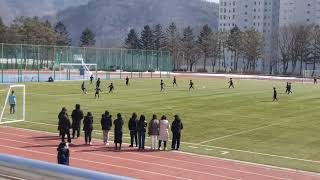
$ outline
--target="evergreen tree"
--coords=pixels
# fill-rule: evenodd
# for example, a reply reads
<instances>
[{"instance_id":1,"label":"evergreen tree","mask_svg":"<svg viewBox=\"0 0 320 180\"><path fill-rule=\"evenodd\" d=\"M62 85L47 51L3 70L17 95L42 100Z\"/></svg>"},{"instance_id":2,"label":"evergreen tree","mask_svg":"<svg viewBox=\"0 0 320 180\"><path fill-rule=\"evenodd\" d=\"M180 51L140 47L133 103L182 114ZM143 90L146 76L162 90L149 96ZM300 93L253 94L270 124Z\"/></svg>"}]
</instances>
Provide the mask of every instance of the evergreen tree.
<instances>
[{"instance_id":1,"label":"evergreen tree","mask_svg":"<svg viewBox=\"0 0 320 180\"><path fill-rule=\"evenodd\" d=\"M139 49L140 45L139 47L139 39L138 35L135 31L134 29L131 29L127 36L127 38L125 40L125 48L130 49Z\"/></svg>"},{"instance_id":2,"label":"evergreen tree","mask_svg":"<svg viewBox=\"0 0 320 180\"><path fill-rule=\"evenodd\" d=\"M66 28L64 24L61 21L57 23L54 29L57 37L56 41L56 45L61 46L70 46L71 44L71 40L69 36L70 36L70 35Z\"/></svg>"},{"instance_id":3,"label":"evergreen tree","mask_svg":"<svg viewBox=\"0 0 320 180\"><path fill-rule=\"evenodd\" d=\"M174 69L177 69L178 63L178 54L180 43L179 33L175 24L176 23L171 23L167 29L166 28L165 41L165 45L167 50L170 51L171 54L173 58L174 65Z\"/></svg>"},{"instance_id":4,"label":"evergreen tree","mask_svg":"<svg viewBox=\"0 0 320 180\"><path fill-rule=\"evenodd\" d=\"M192 57L194 53L195 47L195 37L193 33L193 29L189 26L183 30L183 36L181 40L181 49L184 54L184 56L187 62L187 69L191 69L189 70L192 71L193 66L195 62Z\"/></svg>"},{"instance_id":5,"label":"evergreen tree","mask_svg":"<svg viewBox=\"0 0 320 180\"><path fill-rule=\"evenodd\" d=\"M240 50L241 40L241 33L240 29L236 26L235 27L231 29L229 35L227 39L226 44L229 50L234 54L233 56L234 60L233 64L234 66L234 70L237 70L238 66L238 62Z\"/></svg>"},{"instance_id":6,"label":"evergreen tree","mask_svg":"<svg viewBox=\"0 0 320 180\"><path fill-rule=\"evenodd\" d=\"M154 50L158 50L157 51L161 50L164 46L164 34L162 28L163 27L159 24L158 24L153 28L154 42Z\"/></svg>"},{"instance_id":7,"label":"evergreen tree","mask_svg":"<svg viewBox=\"0 0 320 180\"><path fill-rule=\"evenodd\" d=\"M81 37L80 38L80 46L83 47L90 47L94 46L96 42L95 38L95 34L88 28L86 28L82 33Z\"/></svg>"},{"instance_id":8,"label":"evergreen tree","mask_svg":"<svg viewBox=\"0 0 320 180\"><path fill-rule=\"evenodd\" d=\"M202 29L199 36L198 37L198 41L197 41L199 49L201 50L203 55L204 65L203 70L206 70L207 58L209 58L211 52L210 51L210 37L212 33L212 30L208 25L204 25Z\"/></svg>"},{"instance_id":9,"label":"evergreen tree","mask_svg":"<svg viewBox=\"0 0 320 180\"><path fill-rule=\"evenodd\" d=\"M1 16L0 19L0 43L5 41L5 37L6 27L3 22Z\"/></svg>"},{"instance_id":10,"label":"evergreen tree","mask_svg":"<svg viewBox=\"0 0 320 180\"><path fill-rule=\"evenodd\" d=\"M140 44L141 49L146 50L153 50L154 46L153 35L153 33L149 25L146 25L141 33Z\"/></svg>"}]
</instances>

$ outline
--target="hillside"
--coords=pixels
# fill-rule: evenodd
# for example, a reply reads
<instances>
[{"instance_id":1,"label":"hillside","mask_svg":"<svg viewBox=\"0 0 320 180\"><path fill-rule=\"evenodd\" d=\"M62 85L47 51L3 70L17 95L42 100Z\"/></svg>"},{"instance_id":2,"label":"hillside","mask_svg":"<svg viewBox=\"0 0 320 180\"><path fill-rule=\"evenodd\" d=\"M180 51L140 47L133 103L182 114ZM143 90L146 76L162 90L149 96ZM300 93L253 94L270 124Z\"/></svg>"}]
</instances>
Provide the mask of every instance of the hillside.
<instances>
[{"instance_id":1,"label":"hillside","mask_svg":"<svg viewBox=\"0 0 320 180\"><path fill-rule=\"evenodd\" d=\"M7 24L11 22L15 17L20 16L40 16L38 17L46 16L50 15L50 16L54 15L59 11L63 10L69 7L73 7L78 6L83 4L87 4L89 0L0 0L0 15L4 21Z\"/></svg>"},{"instance_id":2,"label":"hillside","mask_svg":"<svg viewBox=\"0 0 320 180\"><path fill-rule=\"evenodd\" d=\"M83 29L90 27L97 36L97 45L112 46L120 46L130 28L134 28L138 30L147 24L152 25L160 23L165 26L174 21L180 29L189 25L198 30L205 24L209 24L212 28L216 29L218 21L218 5L216 4L201 0L133 0L91 0L88 4L75 7L69 8L60 12L54 17L50 17L51 21L55 22L59 20L65 23L68 29L72 34L73 44L78 44L80 35Z\"/></svg>"}]
</instances>

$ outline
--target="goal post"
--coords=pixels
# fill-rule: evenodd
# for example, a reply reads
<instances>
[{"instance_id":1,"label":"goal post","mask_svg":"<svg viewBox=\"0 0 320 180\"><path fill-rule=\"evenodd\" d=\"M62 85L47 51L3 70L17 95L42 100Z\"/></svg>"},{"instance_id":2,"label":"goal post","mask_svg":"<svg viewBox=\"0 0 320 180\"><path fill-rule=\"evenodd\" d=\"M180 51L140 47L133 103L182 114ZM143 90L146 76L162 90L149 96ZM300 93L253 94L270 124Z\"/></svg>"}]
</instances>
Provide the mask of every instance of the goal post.
<instances>
[{"instance_id":1,"label":"goal post","mask_svg":"<svg viewBox=\"0 0 320 180\"><path fill-rule=\"evenodd\" d=\"M98 75L97 70L97 64L91 64L73 63L60 63L59 66L59 80L63 80L63 74L67 73L67 80L76 80L85 79L89 79L91 75L95 75L94 76L96 79ZM83 74L82 75L81 69L83 70ZM93 69L90 67L94 67Z\"/></svg>"},{"instance_id":2,"label":"goal post","mask_svg":"<svg viewBox=\"0 0 320 180\"><path fill-rule=\"evenodd\" d=\"M319 79L320 77L320 70L304 70L303 73L303 78L302 80L304 84L307 83L313 83L314 78L315 79Z\"/></svg>"},{"instance_id":3,"label":"goal post","mask_svg":"<svg viewBox=\"0 0 320 180\"><path fill-rule=\"evenodd\" d=\"M4 124L25 121L26 113L26 96L25 98L26 90L25 85L21 84L16 84L18 85L1 85L1 94L4 98L5 96L3 103L0 116L0 124ZM15 111L15 112L11 114L10 105L9 99L13 91L16 98Z\"/></svg>"}]
</instances>

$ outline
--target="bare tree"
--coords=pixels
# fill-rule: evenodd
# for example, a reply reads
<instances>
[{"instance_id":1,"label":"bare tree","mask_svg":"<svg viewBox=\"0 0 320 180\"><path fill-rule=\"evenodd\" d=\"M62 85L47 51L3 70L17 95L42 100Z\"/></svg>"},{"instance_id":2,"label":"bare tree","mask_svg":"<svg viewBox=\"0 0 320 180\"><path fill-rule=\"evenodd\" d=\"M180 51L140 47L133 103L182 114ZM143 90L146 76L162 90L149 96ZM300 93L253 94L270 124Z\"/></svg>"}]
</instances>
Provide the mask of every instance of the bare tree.
<instances>
[{"instance_id":1,"label":"bare tree","mask_svg":"<svg viewBox=\"0 0 320 180\"><path fill-rule=\"evenodd\" d=\"M293 34L292 29L290 26L284 26L279 29L278 43L279 49L279 53L283 68L283 73L286 74L289 66L289 63L292 57L292 52L295 41L295 38Z\"/></svg>"},{"instance_id":2,"label":"bare tree","mask_svg":"<svg viewBox=\"0 0 320 180\"><path fill-rule=\"evenodd\" d=\"M210 48L212 56L211 61L212 68L212 72L215 72L215 68L217 63L217 60L220 59L221 55L221 48L219 34L218 32L214 32L210 35L209 39L210 37Z\"/></svg>"},{"instance_id":3,"label":"bare tree","mask_svg":"<svg viewBox=\"0 0 320 180\"><path fill-rule=\"evenodd\" d=\"M242 42L241 45L240 51L243 56L247 61L246 69L249 70L255 71L256 65L257 60L262 57L262 55L264 51L264 40L263 35L259 32L256 31L252 29L242 33L241 42Z\"/></svg>"},{"instance_id":4,"label":"bare tree","mask_svg":"<svg viewBox=\"0 0 320 180\"><path fill-rule=\"evenodd\" d=\"M311 51L311 56L309 60L309 63L312 63L313 67L313 71L314 70L316 69L316 64L320 62L320 28L319 26L315 26L312 31L311 36L311 47L310 45ZM314 71L312 75L313 77L314 73Z\"/></svg>"}]
</instances>

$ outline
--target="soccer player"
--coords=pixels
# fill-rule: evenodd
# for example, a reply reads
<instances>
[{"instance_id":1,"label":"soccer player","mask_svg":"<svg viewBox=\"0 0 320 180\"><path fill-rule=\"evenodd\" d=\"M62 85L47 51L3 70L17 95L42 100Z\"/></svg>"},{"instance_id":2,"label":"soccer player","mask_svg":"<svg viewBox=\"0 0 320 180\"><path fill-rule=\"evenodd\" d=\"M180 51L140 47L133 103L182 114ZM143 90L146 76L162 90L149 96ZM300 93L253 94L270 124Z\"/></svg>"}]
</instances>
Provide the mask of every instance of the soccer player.
<instances>
[{"instance_id":1,"label":"soccer player","mask_svg":"<svg viewBox=\"0 0 320 180\"><path fill-rule=\"evenodd\" d=\"M99 77L96 83L96 87L97 87L101 88L100 87L101 82L100 79Z\"/></svg>"},{"instance_id":2,"label":"soccer player","mask_svg":"<svg viewBox=\"0 0 320 180\"><path fill-rule=\"evenodd\" d=\"M286 85L286 89L285 93L289 94L289 83L288 81Z\"/></svg>"},{"instance_id":3,"label":"soccer player","mask_svg":"<svg viewBox=\"0 0 320 180\"><path fill-rule=\"evenodd\" d=\"M173 83L173 87L175 86L179 86L177 84L176 77L174 75Z\"/></svg>"},{"instance_id":4,"label":"soccer player","mask_svg":"<svg viewBox=\"0 0 320 180\"><path fill-rule=\"evenodd\" d=\"M12 91L10 96L9 97L10 110L10 114L15 114L15 109L16 101L16 97L14 93L16 92Z\"/></svg>"},{"instance_id":5,"label":"soccer player","mask_svg":"<svg viewBox=\"0 0 320 180\"><path fill-rule=\"evenodd\" d=\"M314 78L314 84L317 84L317 78Z\"/></svg>"},{"instance_id":6,"label":"soccer player","mask_svg":"<svg viewBox=\"0 0 320 180\"><path fill-rule=\"evenodd\" d=\"M126 86L129 86L129 80L128 75L125 80L126 80Z\"/></svg>"},{"instance_id":7,"label":"soccer player","mask_svg":"<svg viewBox=\"0 0 320 180\"><path fill-rule=\"evenodd\" d=\"M161 78L161 80L160 84L161 90L159 91L164 91L165 89L164 88L165 84Z\"/></svg>"},{"instance_id":8,"label":"soccer player","mask_svg":"<svg viewBox=\"0 0 320 180\"><path fill-rule=\"evenodd\" d=\"M231 77L229 83L228 81L229 85L229 88L232 88L230 87L234 88L234 86L233 79Z\"/></svg>"},{"instance_id":9,"label":"soccer player","mask_svg":"<svg viewBox=\"0 0 320 180\"><path fill-rule=\"evenodd\" d=\"M292 83L289 83L288 86L288 94L292 93Z\"/></svg>"},{"instance_id":10,"label":"soccer player","mask_svg":"<svg viewBox=\"0 0 320 180\"><path fill-rule=\"evenodd\" d=\"M278 101L277 96L277 92L275 86L273 89L273 102L276 101Z\"/></svg>"},{"instance_id":11,"label":"soccer player","mask_svg":"<svg viewBox=\"0 0 320 180\"><path fill-rule=\"evenodd\" d=\"M194 86L193 88L194 84L192 81L193 80L190 80L189 87L189 91L192 89L194 89Z\"/></svg>"},{"instance_id":12,"label":"soccer player","mask_svg":"<svg viewBox=\"0 0 320 180\"><path fill-rule=\"evenodd\" d=\"M112 83L108 86L109 90L109 93L112 93L114 89L113 83Z\"/></svg>"},{"instance_id":13,"label":"soccer player","mask_svg":"<svg viewBox=\"0 0 320 180\"><path fill-rule=\"evenodd\" d=\"M90 77L90 84L94 83L93 82L93 80L94 78L92 74Z\"/></svg>"},{"instance_id":14,"label":"soccer player","mask_svg":"<svg viewBox=\"0 0 320 180\"><path fill-rule=\"evenodd\" d=\"M100 91L101 92L102 92L100 87L97 86L95 90L96 90L95 95L95 99L97 96L99 100Z\"/></svg>"},{"instance_id":15,"label":"soccer player","mask_svg":"<svg viewBox=\"0 0 320 180\"><path fill-rule=\"evenodd\" d=\"M82 91L84 94L88 94L87 93L85 86L85 83L84 80L81 86Z\"/></svg>"}]
</instances>

